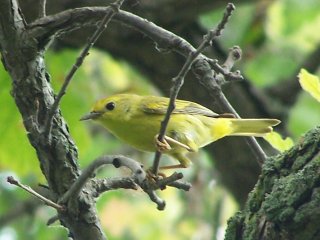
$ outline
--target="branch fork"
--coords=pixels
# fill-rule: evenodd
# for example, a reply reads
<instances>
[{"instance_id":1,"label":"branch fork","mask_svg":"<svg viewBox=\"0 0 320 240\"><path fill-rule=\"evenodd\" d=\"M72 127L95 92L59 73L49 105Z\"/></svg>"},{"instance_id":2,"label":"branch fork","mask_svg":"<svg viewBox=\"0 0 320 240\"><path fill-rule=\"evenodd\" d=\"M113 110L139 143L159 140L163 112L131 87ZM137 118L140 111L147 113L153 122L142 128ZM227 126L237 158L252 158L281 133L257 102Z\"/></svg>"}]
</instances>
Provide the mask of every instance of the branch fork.
<instances>
[{"instance_id":1,"label":"branch fork","mask_svg":"<svg viewBox=\"0 0 320 240\"><path fill-rule=\"evenodd\" d=\"M113 189L117 189L121 188L137 190L139 186L143 191L147 193L151 200L156 203L159 210L163 210L165 207L165 201L158 197L155 191L159 189L163 190L168 186L178 188L187 191L191 188L191 184L179 181L183 177L182 173L174 173L170 176L157 180L150 180L140 163L130 158L119 155L107 156L102 156L93 161L83 172L64 195L59 199L58 203L64 205L71 201L72 202L80 195L82 190L86 188L86 184L90 184L90 188L96 190L92 192L92 197L97 197L104 192ZM132 173L130 177L123 177L99 179L91 179L95 171L104 165L112 165L116 168L123 167L130 169Z\"/></svg>"}]
</instances>

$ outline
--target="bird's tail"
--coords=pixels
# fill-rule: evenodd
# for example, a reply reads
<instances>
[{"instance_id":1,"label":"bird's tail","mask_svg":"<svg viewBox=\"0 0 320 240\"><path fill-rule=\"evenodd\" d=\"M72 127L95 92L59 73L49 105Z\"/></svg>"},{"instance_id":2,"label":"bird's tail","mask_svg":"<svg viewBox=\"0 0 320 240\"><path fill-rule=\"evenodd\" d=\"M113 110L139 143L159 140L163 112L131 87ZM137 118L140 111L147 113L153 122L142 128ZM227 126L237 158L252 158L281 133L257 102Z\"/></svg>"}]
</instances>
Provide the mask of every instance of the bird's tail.
<instances>
[{"instance_id":1,"label":"bird's tail","mask_svg":"<svg viewBox=\"0 0 320 240\"><path fill-rule=\"evenodd\" d=\"M211 129L212 133L213 141L221 138L225 136L249 136L262 137L273 130L272 127L279 124L281 122L276 119L246 119L226 118L216 118Z\"/></svg>"},{"instance_id":2,"label":"bird's tail","mask_svg":"<svg viewBox=\"0 0 320 240\"><path fill-rule=\"evenodd\" d=\"M270 132L272 132L273 128L272 127L277 125L281 122L280 121L276 119L229 119L231 120L233 132L229 135L234 136L252 136L261 137Z\"/></svg>"}]
</instances>

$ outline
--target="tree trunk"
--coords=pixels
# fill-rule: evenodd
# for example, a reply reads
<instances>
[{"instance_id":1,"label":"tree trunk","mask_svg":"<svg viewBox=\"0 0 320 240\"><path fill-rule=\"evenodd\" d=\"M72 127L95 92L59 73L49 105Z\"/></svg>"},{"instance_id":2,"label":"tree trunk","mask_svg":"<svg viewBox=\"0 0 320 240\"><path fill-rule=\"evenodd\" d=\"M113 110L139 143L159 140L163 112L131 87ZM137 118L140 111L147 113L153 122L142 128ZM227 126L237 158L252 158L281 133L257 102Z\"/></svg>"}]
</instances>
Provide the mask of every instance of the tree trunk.
<instances>
[{"instance_id":1,"label":"tree trunk","mask_svg":"<svg viewBox=\"0 0 320 240\"><path fill-rule=\"evenodd\" d=\"M244 209L229 220L227 232L225 239L230 240L234 239L241 240L254 240L258 239L273 240L311 240L320 239L320 231L319 227L320 215L320 132L320 127L317 127L306 134L295 147L284 153L274 157L269 158L267 162L263 165L262 173L254 189L250 194Z\"/></svg>"},{"instance_id":2,"label":"tree trunk","mask_svg":"<svg viewBox=\"0 0 320 240\"><path fill-rule=\"evenodd\" d=\"M80 172L77 164L78 156L77 149L70 136L67 125L61 115L60 110L55 114L51 134L51 142L43 134L46 117L54 101L54 95L50 83L50 77L46 70L43 57L44 51L42 44L29 37L26 31L26 25L15 0L0 0L0 47L3 65L10 75L12 79L12 94L22 116L29 140L31 144L36 150L42 172L46 178L51 194L51 200L56 201L64 194L79 175ZM99 226L99 220L97 216L94 199L89 194L84 191L74 203L74 208L68 208L68 211L58 212L61 223L69 230L69 235L76 239L106 239Z\"/></svg>"}]
</instances>

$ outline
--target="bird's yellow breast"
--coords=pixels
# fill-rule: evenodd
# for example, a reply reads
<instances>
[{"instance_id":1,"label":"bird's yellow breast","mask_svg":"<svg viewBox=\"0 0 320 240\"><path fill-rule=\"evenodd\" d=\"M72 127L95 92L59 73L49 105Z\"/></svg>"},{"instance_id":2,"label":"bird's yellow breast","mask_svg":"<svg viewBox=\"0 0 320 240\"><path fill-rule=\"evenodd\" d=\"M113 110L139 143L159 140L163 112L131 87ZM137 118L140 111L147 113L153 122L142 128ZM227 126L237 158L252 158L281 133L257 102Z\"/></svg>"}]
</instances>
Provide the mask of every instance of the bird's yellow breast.
<instances>
[{"instance_id":1,"label":"bird's yellow breast","mask_svg":"<svg viewBox=\"0 0 320 240\"><path fill-rule=\"evenodd\" d=\"M161 122L163 119L163 115L151 114L141 113L143 114L132 114L130 118L106 119L99 119L100 123L105 126L108 130L121 140L138 149L145 151L156 151L155 142L155 136L159 133ZM183 114L172 114L167 129L166 135L184 144L189 145L191 143L198 148L203 146L211 142L211 137L208 125L209 117L202 116ZM180 151L179 147L175 147L171 152Z\"/></svg>"}]
</instances>

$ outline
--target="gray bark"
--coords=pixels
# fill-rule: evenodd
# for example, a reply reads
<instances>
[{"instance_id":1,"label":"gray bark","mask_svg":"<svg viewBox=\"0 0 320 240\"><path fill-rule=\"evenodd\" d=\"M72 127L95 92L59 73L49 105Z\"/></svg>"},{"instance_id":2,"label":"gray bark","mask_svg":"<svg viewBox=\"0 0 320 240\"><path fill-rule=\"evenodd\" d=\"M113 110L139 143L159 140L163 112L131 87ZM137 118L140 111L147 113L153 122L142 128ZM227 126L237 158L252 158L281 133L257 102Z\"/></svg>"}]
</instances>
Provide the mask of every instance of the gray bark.
<instances>
[{"instance_id":1,"label":"gray bark","mask_svg":"<svg viewBox=\"0 0 320 240\"><path fill-rule=\"evenodd\" d=\"M55 201L65 192L66 192L78 176L80 172L77 164L78 154L77 149L69 133L67 125L59 110L54 116L51 134L52 136L51 141L47 141L43 134L43 128L45 119L51 106L54 101L54 95L50 83L50 77L46 70L43 57L44 51L41 44L27 34L26 29L26 24L18 8L16 0L0 0L0 47L3 65L10 75L12 79L12 94L22 116L24 125L30 142L35 149L40 162L41 169L47 180L52 196L52 200ZM100 228L96 212L94 199L88 194L81 193L79 197L75 202L74 212L70 208L65 212L59 212L59 218L62 224L69 229L69 235L76 239L106 239Z\"/></svg>"}]
</instances>

